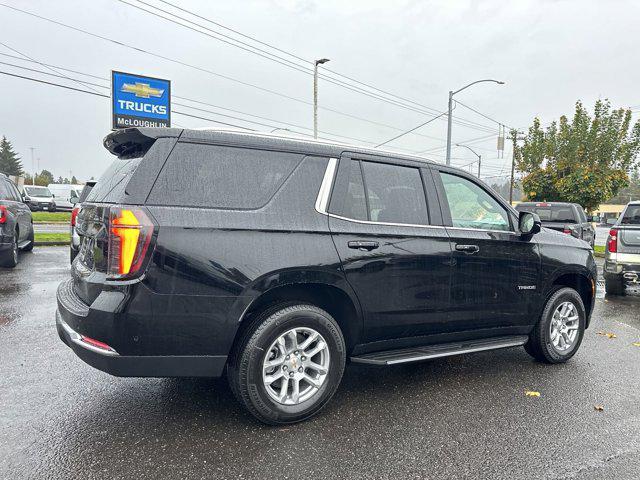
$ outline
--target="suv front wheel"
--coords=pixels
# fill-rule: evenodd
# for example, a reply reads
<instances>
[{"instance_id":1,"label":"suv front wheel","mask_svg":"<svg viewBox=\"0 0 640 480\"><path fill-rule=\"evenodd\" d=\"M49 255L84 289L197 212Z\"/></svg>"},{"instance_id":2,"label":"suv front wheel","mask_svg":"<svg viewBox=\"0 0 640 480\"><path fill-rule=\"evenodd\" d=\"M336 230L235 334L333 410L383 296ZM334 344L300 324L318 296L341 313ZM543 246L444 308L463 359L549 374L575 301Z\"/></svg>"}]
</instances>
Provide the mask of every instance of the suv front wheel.
<instances>
[{"instance_id":1,"label":"suv front wheel","mask_svg":"<svg viewBox=\"0 0 640 480\"><path fill-rule=\"evenodd\" d=\"M344 369L346 358L344 338L336 321L324 310L309 304L289 304L267 309L255 319L239 340L230 358L228 369L228 377L232 391L239 401L258 419L269 424L287 424L302 421L317 413L331 398L339 385Z\"/></svg>"},{"instance_id":2,"label":"suv front wheel","mask_svg":"<svg viewBox=\"0 0 640 480\"><path fill-rule=\"evenodd\" d=\"M546 303L541 316L530 335L529 340L525 346L526 351L537 360L547 363L564 363L577 352L583 338L586 321L586 311L580 295L574 289L565 287L557 290L550 296Z\"/></svg>"}]
</instances>

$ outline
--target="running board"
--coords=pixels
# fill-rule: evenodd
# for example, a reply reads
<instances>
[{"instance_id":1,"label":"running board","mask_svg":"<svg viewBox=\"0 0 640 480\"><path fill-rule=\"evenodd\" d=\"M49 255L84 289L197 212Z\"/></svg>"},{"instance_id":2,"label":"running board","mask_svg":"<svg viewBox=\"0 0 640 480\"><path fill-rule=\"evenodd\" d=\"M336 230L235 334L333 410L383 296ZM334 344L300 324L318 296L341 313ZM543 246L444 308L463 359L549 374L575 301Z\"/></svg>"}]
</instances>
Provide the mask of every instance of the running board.
<instances>
[{"instance_id":1,"label":"running board","mask_svg":"<svg viewBox=\"0 0 640 480\"><path fill-rule=\"evenodd\" d=\"M509 336L490 339L451 343L385 351L365 354L357 356L351 357L351 362L375 365L391 365L425 360L456 355L499 349L524 345L528 340L528 336Z\"/></svg>"}]
</instances>

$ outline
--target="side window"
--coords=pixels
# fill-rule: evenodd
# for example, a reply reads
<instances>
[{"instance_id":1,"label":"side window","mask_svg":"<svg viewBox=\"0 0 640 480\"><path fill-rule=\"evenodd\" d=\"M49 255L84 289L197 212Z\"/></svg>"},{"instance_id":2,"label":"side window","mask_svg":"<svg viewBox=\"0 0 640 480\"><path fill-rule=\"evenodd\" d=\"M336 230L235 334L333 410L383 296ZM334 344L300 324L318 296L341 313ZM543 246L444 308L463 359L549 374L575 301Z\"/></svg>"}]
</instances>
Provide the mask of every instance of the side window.
<instances>
[{"instance_id":1,"label":"side window","mask_svg":"<svg viewBox=\"0 0 640 480\"><path fill-rule=\"evenodd\" d=\"M368 220L367 210L363 179L361 171L360 162L356 160L350 160L341 163L338 173L338 176L334 190L345 193L332 196L329 211L334 214L351 219L358 220Z\"/></svg>"},{"instance_id":2,"label":"side window","mask_svg":"<svg viewBox=\"0 0 640 480\"><path fill-rule=\"evenodd\" d=\"M0 200L14 200L13 195L10 189L9 190L9 185L7 181L4 179L0 179Z\"/></svg>"},{"instance_id":3,"label":"side window","mask_svg":"<svg viewBox=\"0 0 640 480\"><path fill-rule=\"evenodd\" d=\"M419 169L410 167L370 162L362 162L363 171L369 207L369 217L371 221L387 223L413 224L424 225L429 224L425 194Z\"/></svg>"},{"instance_id":4,"label":"side window","mask_svg":"<svg viewBox=\"0 0 640 480\"><path fill-rule=\"evenodd\" d=\"M263 207L273 196L301 161L305 155L299 154L189 143L178 143L162 170L147 200L150 204L231 209L255 209Z\"/></svg>"},{"instance_id":5,"label":"side window","mask_svg":"<svg viewBox=\"0 0 640 480\"><path fill-rule=\"evenodd\" d=\"M579 218L581 223L587 223L587 220L586 213L582 207L580 206L576 206L577 210L578 210Z\"/></svg>"},{"instance_id":6,"label":"side window","mask_svg":"<svg viewBox=\"0 0 640 480\"><path fill-rule=\"evenodd\" d=\"M510 231L510 224L507 211L490 195L481 187L475 183L462 177L446 173L440 172L452 219L453 227Z\"/></svg>"},{"instance_id":7,"label":"side window","mask_svg":"<svg viewBox=\"0 0 640 480\"><path fill-rule=\"evenodd\" d=\"M10 189L13 194L14 199L18 202L22 202L22 198L17 188L14 183L9 183L9 185Z\"/></svg>"}]
</instances>

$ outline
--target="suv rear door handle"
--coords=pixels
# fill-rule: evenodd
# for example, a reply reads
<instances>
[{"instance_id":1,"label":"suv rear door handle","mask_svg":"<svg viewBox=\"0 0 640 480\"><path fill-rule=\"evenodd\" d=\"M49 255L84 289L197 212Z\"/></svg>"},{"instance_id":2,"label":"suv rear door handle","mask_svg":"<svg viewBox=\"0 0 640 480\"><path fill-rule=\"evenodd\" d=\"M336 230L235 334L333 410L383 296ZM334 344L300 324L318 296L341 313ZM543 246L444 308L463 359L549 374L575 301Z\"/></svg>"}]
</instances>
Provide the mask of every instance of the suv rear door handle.
<instances>
[{"instance_id":1,"label":"suv rear door handle","mask_svg":"<svg viewBox=\"0 0 640 480\"><path fill-rule=\"evenodd\" d=\"M468 254L473 254L478 252L480 248L476 245L468 245L458 244L454 248L458 251L462 251Z\"/></svg>"},{"instance_id":2,"label":"suv rear door handle","mask_svg":"<svg viewBox=\"0 0 640 480\"><path fill-rule=\"evenodd\" d=\"M348 241L348 247L354 249L369 251L379 248L379 243L376 241Z\"/></svg>"}]
</instances>

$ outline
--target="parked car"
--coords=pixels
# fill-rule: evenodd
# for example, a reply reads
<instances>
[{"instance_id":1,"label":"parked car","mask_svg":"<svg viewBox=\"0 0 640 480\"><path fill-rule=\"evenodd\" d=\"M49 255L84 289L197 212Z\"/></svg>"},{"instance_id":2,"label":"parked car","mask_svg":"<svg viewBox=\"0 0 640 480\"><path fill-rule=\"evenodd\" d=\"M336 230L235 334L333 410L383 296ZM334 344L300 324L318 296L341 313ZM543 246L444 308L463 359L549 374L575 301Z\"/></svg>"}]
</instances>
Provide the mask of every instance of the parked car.
<instances>
[{"instance_id":1,"label":"parked car","mask_svg":"<svg viewBox=\"0 0 640 480\"><path fill-rule=\"evenodd\" d=\"M87 181L84 186L71 212L70 229L70 234L71 238L70 245L70 262L73 262L78 252L80 242L80 238L75 228L77 216L81 208L82 204L86 199L88 195L97 182L93 181Z\"/></svg>"},{"instance_id":2,"label":"parked car","mask_svg":"<svg viewBox=\"0 0 640 480\"><path fill-rule=\"evenodd\" d=\"M595 244L596 232L594 227L583 209L579 204L560 202L521 202L516 207L516 211L526 211L536 213L540 218L542 222L542 226L568 234L585 241L593 247Z\"/></svg>"},{"instance_id":3,"label":"parked car","mask_svg":"<svg viewBox=\"0 0 640 480\"><path fill-rule=\"evenodd\" d=\"M63 184L49 184L48 187L52 194L53 194L57 209L63 211L71 211L78 199L83 188L83 185Z\"/></svg>"},{"instance_id":4,"label":"parked car","mask_svg":"<svg viewBox=\"0 0 640 480\"><path fill-rule=\"evenodd\" d=\"M374 365L389 365L522 345L534 358L547 363L564 363L576 353L590 320L594 302L596 266L591 249L581 240L542 228L537 214L516 211L485 184L465 172L420 158L351 146L266 135L219 131L133 128L114 132L105 137L104 146L118 157L89 194L76 220L81 246L70 277L58 287L56 321L60 338L85 362L112 375L137 377L217 377L225 371L235 396L258 420L273 424L295 423L316 414L330 399L340 383L346 361Z\"/></svg>"},{"instance_id":5,"label":"parked car","mask_svg":"<svg viewBox=\"0 0 640 480\"><path fill-rule=\"evenodd\" d=\"M30 185L24 185L22 188L22 198L25 204L27 204L31 211L47 211L56 212L56 205L53 199L53 195L47 187Z\"/></svg>"},{"instance_id":6,"label":"parked car","mask_svg":"<svg viewBox=\"0 0 640 480\"><path fill-rule=\"evenodd\" d=\"M12 268L18 264L19 256L18 251L20 249L24 251L32 251L34 244L34 233L31 212L28 206L24 203L17 187L6 175L0 173L0 266Z\"/></svg>"},{"instance_id":7,"label":"parked car","mask_svg":"<svg viewBox=\"0 0 640 480\"><path fill-rule=\"evenodd\" d=\"M605 250L605 262L604 273L606 292L613 295L622 295L625 291L625 286L640 286L640 201L629 202L609 232Z\"/></svg>"}]
</instances>

